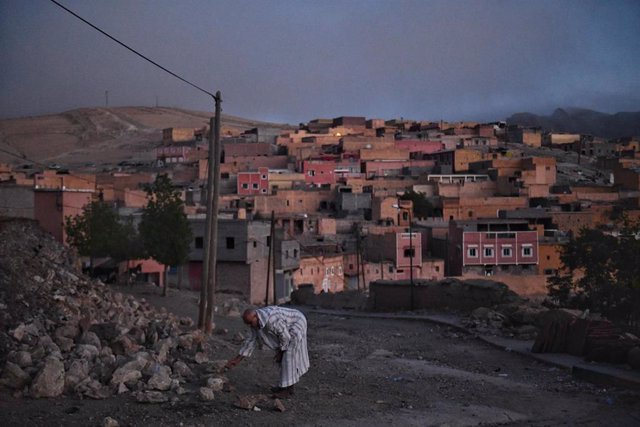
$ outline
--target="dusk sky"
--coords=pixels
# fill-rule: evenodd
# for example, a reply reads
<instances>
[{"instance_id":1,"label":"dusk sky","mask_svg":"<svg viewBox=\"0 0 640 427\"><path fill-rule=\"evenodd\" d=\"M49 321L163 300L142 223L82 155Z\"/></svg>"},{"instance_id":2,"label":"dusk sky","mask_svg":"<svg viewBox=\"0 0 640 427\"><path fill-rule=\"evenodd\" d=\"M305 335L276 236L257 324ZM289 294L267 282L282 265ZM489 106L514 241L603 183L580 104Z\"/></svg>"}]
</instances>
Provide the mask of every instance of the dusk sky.
<instances>
[{"instance_id":1,"label":"dusk sky","mask_svg":"<svg viewBox=\"0 0 640 427\"><path fill-rule=\"evenodd\" d=\"M388 119L401 117L422 120L497 120L519 111L549 114L557 107L582 107L607 112L640 111L640 1L496 1L262 0L138 0L58 0L79 15L178 74L211 92L222 91L224 113L255 119L297 124L314 118L353 115ZM0 0L0 118L56 113L80 107L105 106L105 91L109 91L109 106L151 106L158 105L205 111L214 109L212 99L149 64L47 0Z\"/></svg>"}]
</instances>

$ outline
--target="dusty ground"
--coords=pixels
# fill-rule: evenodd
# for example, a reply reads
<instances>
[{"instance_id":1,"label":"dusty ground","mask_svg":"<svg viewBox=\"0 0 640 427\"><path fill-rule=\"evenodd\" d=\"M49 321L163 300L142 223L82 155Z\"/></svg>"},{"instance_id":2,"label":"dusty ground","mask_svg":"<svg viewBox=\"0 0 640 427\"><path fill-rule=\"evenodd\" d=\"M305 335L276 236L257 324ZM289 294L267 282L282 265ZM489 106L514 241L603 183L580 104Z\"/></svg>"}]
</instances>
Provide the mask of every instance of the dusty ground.
<instances>
[{"instance_id":1,"label":"dusty ground","mask_svg":"<svg viewBox=\"0 0 640 427\"><path fill-rule=\"evenodd\" d=\"M267 351L258 353L227 374L236 391L217 393L214 402L201 402L195 393L180 396L176 401L157 405L138 404L129 394L99 401L64 398L49 400L14 399L4 394L0 399L0 416L6 426L46 425L85 426L100 425L107 415L116 419L123 425L275 425L360 426L383 425L406 426L445 425L455 426L474 425L599 425L634 426L640 424L640 400L637 394L622 390L604 389L572 379L568 373L489 346L468 335L431 323L369 319L357 319L307 312L309 323L309 345L312 368L299 384L293 397L284 401L286 413L275 412L270 404L259 404L260 412L235 408L233 403L238 395L264 393L276 380L276 370ZM189 292L174 292L167 300L155 295L156 290L140 286L133 290L154 304L165 306L181 315L196 315L197 295ZM228 328L230 333L216 336L220 341L213 359L230 358L236 345L231 341L236 332L245 330L240 318L217 316L217 329ZM195 391L198 383L187 387Z\"/></svg>"}]
</instances>

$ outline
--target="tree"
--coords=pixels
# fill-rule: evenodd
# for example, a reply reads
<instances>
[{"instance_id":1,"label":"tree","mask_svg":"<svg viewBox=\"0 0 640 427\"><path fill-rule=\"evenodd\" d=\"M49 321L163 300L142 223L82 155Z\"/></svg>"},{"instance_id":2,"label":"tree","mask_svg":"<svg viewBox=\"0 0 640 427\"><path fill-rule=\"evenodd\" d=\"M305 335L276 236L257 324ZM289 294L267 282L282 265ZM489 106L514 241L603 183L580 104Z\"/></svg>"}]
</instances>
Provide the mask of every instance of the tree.
<instances>
[{"instance_id":1,"label":"tree","mask_svg":"<svg viewBox=\"0 0 640 427\"><path fill-rule=\"evenodd\" d=\"M123 243L119 240L123 234L122 225L119 220L118 213L106 203L102 201L94 201L83 207L82 214L74 216L67 216L65 219L65 229L67 236L67 241L71 246L75 247L80 255L88 256L90 260L90 269L93 274L94 258L111 256L119 251L119 246Z\"/></svg>"},{"instance_id":2,"label":"tree","mask_svg":"<svg viewBox=\"0 0 640 427\"><path fill-rule=\"evenodd\" d=\"M640 319L640 221L632 222L623 216L616 233L607 233L599 229L582 229L577 238L572 238L563 250L561 256L564 272L548 279L549 297L559 305L596 311L614 320L620 321L632 326L637 326ZM576 272L582 273L576 280Z\"/></svg>"},{"instance_id":3,"label":"tree","mask_svg":"<svg viewBox=\"0 0 640 427\"><path fill-rule=\"evenodd\" d=\"M179 193L175 190L171 181L165 174L159 174L154 182L147 189L147 204L143 209L142 218L139 228L146 253L154 259L164 265L163 280L164 278L163 296L167 295L167 270L169 266L180 266L187 260L192 234L187 218L184 212L184 205Z\"/></svg>"},{"instance_id":4,"label":"tree","mask_svg":"<svg viewBox=\"0 0 640 427\"><path fill-rule=\"evenodd\" d=\"M413 203L413 213L416 218L425 218L432 217L434 212L434 208L431 202L426 198L425 194L420 192L416 192L412 189L407 189L404 193L400 198L402 200L411 200Z\"/></svg>"}]
</instances>

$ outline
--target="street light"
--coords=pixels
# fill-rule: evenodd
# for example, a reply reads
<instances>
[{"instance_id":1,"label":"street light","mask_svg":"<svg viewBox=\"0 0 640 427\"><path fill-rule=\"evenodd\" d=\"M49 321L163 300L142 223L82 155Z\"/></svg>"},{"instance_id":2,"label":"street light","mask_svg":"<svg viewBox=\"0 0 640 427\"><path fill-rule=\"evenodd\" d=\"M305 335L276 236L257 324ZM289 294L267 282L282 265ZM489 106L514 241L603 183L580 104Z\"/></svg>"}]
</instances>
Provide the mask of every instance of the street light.
<instances>
[{"instance_id":1,"label":"street light","mask_svg":"<svg viewBox=\"0 0 640 427\"><path fill-rule=\"evenodd\" d=\"M410 307L412 311L415 306L414 288L413 269L413 263L414 251L412 235L412 220L411 216L410 209L406 207L403 207L397 204L393 204L392 207L400 211L408 211L409 228L409 249L410 271Z\"/></svg>"}]
</instances>

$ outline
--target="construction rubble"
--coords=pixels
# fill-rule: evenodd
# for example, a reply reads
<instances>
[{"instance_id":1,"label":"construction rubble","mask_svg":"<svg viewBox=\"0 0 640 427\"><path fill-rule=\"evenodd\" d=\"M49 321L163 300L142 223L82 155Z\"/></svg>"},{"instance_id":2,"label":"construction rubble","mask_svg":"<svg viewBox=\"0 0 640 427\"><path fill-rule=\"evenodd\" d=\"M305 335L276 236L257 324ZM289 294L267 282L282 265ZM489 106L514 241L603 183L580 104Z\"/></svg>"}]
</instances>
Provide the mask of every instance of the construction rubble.
<instances>
[{"instance_id":1,"label":"construction rubble","mask_svg":"<svg viewBox=\"0 0 640 427\"><path fill-rule=\"evenodd\" d=\"M180 395L190 392L186 384L203 385L199 390L202 400L211 400L227 383L227 378L218 374L223 362L209 359L213 346L193 324L191 318L179 318L163 310L155 310L144 300L114 292L101 282L89 279L80 273L73 253L56 242L31 221L25 220L0 221L0 347L0 385L12 390L15 397L49 398L64 395L76 395L84 398L103 399L115 394L130 393L141 403L159 403L176 399Z\"/></svg>"}]
</instances>

